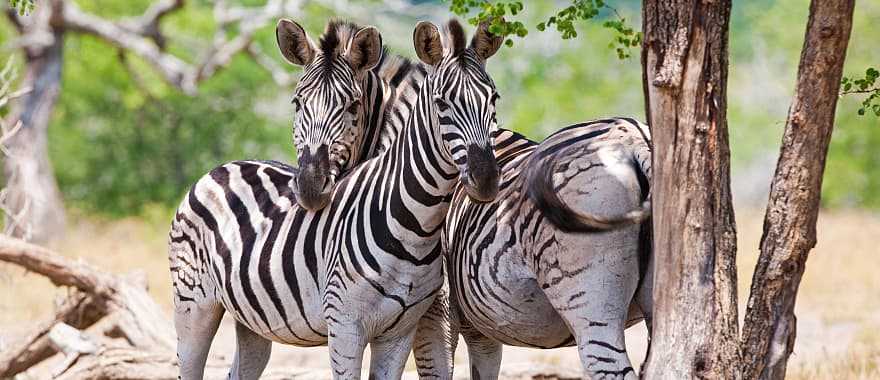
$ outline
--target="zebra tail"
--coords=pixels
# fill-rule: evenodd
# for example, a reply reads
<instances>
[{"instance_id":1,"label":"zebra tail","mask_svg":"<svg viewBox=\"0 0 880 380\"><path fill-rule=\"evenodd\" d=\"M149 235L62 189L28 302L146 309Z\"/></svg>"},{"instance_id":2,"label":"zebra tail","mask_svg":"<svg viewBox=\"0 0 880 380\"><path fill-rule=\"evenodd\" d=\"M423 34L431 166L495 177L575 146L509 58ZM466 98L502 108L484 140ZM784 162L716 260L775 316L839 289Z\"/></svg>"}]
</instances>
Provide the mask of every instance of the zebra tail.
<instances>
[{"instance_id":1,"label":"zebra tail","mask_svg":"<svg viewBox=\"0 0 880 380\"><path fill-rule=\"evenodd\" d=\"M644 199L641 206L620 215L608 216L601 216L570 208L559 196L552 183L552 177L555 155L551 155L538 164L532 166L527 185L527 194L534 204L551 223L559 229L565 232L598 232L607 231L642 222L649 218L651 214L650 192ZM642 176L650 179L650 169L633 162Z\"/></svg>"}]
</instances>

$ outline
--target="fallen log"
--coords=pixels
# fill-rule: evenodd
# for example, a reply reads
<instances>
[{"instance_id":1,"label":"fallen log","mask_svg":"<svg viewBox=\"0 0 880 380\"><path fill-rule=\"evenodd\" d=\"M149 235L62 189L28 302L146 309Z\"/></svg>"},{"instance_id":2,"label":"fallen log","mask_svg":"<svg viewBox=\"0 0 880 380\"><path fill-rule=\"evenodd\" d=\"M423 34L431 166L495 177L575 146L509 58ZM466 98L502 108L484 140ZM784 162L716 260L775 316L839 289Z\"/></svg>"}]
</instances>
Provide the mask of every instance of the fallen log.
<instances>
[{"instance_id":1,"label":"fallen log","mask_svg":"<svg viewBox=\"0 0 880 380\"><path fill-rule=\"evenodd\" d=\"M43 247L6 236L0 236L0 260L20 266L29 271L44 276L56 285L75 288L79 294L68 301L49 319L41 323L23 338L10 344L0 356L0 377L10 377L27 369L56 353L57 349L51 346L46 338L49 331L61 321L81 330L105 318L102 334L125 339L134 348L149 351L172 351L176 340L172 326L159 307L148 293L142 276L120 276L104 272L82 261L72 260ZM80 314L89 316L84 318Z\"/></svg>"},{"instance_id":2,"label":"fallen log","mask_svg":"<svg viewBox=\"0 0 880 380\"><path fill-rule=\"evenodd\" d=\"M33 366L55 354L57 350L52 347L47 335L52 327L59 323L65 323L78 328L87 328L96 322L105 314L100 312L95 302L95 298L76 291L64 301L57 309L54 316L37 323L35 327L23 335L23 338L14 341L0 352L0 378L11 377Z\"/></svg>"}]
</instances>

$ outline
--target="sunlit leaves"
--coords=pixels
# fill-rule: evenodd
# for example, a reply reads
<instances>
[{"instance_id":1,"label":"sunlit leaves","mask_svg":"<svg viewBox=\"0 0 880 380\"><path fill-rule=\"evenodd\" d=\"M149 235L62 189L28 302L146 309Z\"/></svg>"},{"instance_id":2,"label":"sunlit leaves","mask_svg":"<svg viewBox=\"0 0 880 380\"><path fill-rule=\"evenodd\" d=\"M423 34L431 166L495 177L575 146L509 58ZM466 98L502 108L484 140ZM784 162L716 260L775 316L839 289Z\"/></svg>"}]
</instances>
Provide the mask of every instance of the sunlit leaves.
<instances>
[{"instance_id":1,"label":"sunlit leaves","mask_svg":"<svg viewBox=\"0 0 880 380\"><path fill-rule=\"evenodd\" d=\"M841 82L843 89L840 95L857 94L867 94L867 96L863 101L859 110L857 111L859 115L864 115L869 111L880 118L880 84L877 83L877 79L880 78L880 71L873 67L869 67L865 72L865 76L861 78L844 77Z\"/></svg>"},{"instance_id":2,"label":"sunlit leaves","mask_svg":"<svg viewBox=\"0 0 880 380\"><path fill-rule=\"evenodd\" d=\"M602 26L615 31L615 36L608 46L616 50L618 57L622 59L630 57L630 49L637 46L641 43L642 33L635 30L626 23L626 19L620 16L615 9L611 7L603 0L571 0L571 4L562 8L546 20L537 24L535 28L541 32L553 26L558 31L563 39L577 38L578 34L576 27L578 22L594 19L604 10L613 11L613 18L605 21ZM528 34L528 30L522 22L503 20L504 16L515 16L524 9L521 1L458 0L450 0L450 11L460 15L468 15L473 8L481 10L477 15L469 19L470 23L475 25L484 20L493 20L489 31L505 36L513 36L524 37ZM513 41L508 38L505 42L507 46L513 46Z\"/></svg>"},{"instance_id":3,"label":"sunlit leaves","mask_svg":"<svg viewBox=\"0 0 880 380\"><path fill-rule=\"evenodd\" d=\"M33 11L34 7L34 0L9 0L10 7L18 11L19 14L23 16L29 14Z\"/></svg>"}]
</instances>

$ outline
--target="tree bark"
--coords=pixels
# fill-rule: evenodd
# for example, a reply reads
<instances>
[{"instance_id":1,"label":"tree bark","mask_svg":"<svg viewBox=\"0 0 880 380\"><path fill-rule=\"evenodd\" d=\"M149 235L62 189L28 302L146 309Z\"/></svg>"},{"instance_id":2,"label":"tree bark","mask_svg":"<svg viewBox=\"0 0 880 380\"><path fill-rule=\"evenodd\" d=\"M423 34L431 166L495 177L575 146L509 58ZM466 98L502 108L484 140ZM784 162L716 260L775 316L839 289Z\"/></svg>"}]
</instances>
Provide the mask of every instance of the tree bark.
<instances>
[{"instance_id":1,"label":"tree bark","mask_svg":"<svg viewBox=\"0 0 880 380\"><path fill-rule=\"evenodd\" d=\"M750 379L784 379L788 357L792 352L796 334L795 300L809 251L816 245L816 226L825 161L832 131L842 72L852 24L854 0L812 0L805 38L799 66L795 92L785 128L780 155L772 184L764 222L764 231L760 245L761 252L751 286L751 292L743 328L742 347L744 377Z\"/></svg>"},{"instance_id":2,"label":"tree bark","mask_svg":"<svg viewBox=\"0 0 880 380\"><path fill-rule=\"evenodd\" d=\"M47 144L48 126L60 92L64 28L54 26L56 19L61 11L62 3L57 0L38 4L28 23L21 23L22 35L35 41L25 48L26 70L22 86L31 90L13 106L11 126L21 122L21 128L4 143L9 153L5 158L4 166L6 181L3 202L5 213L5 232L12 236L40 243L44 243L64 232L65 214L61 196L48 155Z\"/></svg>"},{"instance_id":3,"label":"tree bark","mask_svg":"<svg viewBox=\"0 0 880 380\"><path fill-rule=\"evenodd\" d=\"M655 174L653 180L654 251L655 255L654 320L651 351L644 374L647 379L686 378L739 379L739 361L735 264L736 244L735 225L729 183L729 151L726 112L726 95L728 36L731 1L676 0L672 1L648 0L643 3L643 30L645 34L642 58L645 82L646 109L653 136Z\"/></svg>"}]
</instances>

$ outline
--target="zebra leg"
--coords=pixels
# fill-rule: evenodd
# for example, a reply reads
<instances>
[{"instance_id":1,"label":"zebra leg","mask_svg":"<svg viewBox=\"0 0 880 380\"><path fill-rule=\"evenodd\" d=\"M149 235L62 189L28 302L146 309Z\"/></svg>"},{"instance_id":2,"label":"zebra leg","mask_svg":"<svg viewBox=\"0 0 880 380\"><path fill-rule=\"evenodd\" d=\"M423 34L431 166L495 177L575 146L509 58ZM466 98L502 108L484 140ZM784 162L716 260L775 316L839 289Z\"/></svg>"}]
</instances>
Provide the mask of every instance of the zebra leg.
<instances>
[{"instance_id":1,"label":"zebra leg","mask_svg":"<svg viewBox=\"0 0 880 380\"><path fill-rule=\"evenodd\" d=\"M229 378L234 380L247 379L258 379L265 368L270 358L272 343L271 341L257 334L241 323L236 322L236 330L237 344L236 351L232 367L229 374Z\"/></svg>"},{"instance_id":2,"label":"zebra leg","mask_svg":"<svg viewBox=\"0 0 880 380\"><path fill-rule=\"evenodd\" d=\"M480 333L464 316L458 315L460 332L466 343L470 365L470 379L476 380L498 379L501 365L503 347L501 343L494 340Z\"/></svg>"},{"instance_id":3,"label":"zebra leg","mask_svg":"<svg viewBox=\"0 0 880 380\"><path fill-rule=\"evenodd\" d=\"M366 346L366 341L365 336L357 321L337 321L333 320L328 326L328 347L330 352L331 368L333 372L333 380L339 380L360 379L364 351Z\"/></svg>"},{"instance_id":4,"label":"zebra leg","mask_svg":"<svg viewBox=\"0 0 880 380\"><path fill-rule=\"evenodd\" d=\"M440 289L433 303L424 315L419 320L415 334L414 353L417 370L421 379L451 379L453 371L453 358L458 336L457 331L451 327L449 297L445 289Z\"/></svg>"},{"instance_id":5,"label":"zebra leg","mask_svg":"<svg viewBox=\"0 0 880 380\"><path fill-rule=\"evenodd\" d=\"M637 379L638 377L631 364L626 350L624 331L627 321L627 315L635 289L610 288L592 295L586 294L582 289L604 289L600 286L588 286L583 288L567 285L563 282L560 286L549 286L545 290L551 303L569 327L574 335L586 379ZM612 273L604 269L593 271L587 270L582 276L601 280L604 276L609 284L613 280L606 277ZM631 286L635 288L635 280Z\"/></svg>"},{"instance_id":6,"label":"zebra leg","mask_svg":"<svg viewBox=\"0 0 880 380\"><path fill-rule=\"evenodd\" d=\"M219 326L224 310L219 304L213 303L205 305L199 305L194 302L177 300L175 307L175 327L178 339L177 352L180 374L179 378L183 380L198 379L203 379L205 365L213 338Z\"/></svg>"},{"instance_id":7,"label":"zebra leg","mask_svg":"<svg viewBox=\"0 0 880 380\"><path fill-rule=\"evenodd\" d=\"M640 283L635 295L635 300L644 316L644 320L647 331L647 344L646 361L641 365L640 373L644 373L644 368L650 355L652 342L653 303L653 253L648 259L647 268L644 276Z\"/></svg>"},{"instance_id":8,"label":"zebra leg","mask_svg":"<svg viewBox=\"0 0 880 380\"><path fill-rule=\"evenodd\" d=\"M405 335L388 339L380 337L370 344L371 354L369 380L400 379L410 352L412 351L415 329Z\"/></svg>"}]
</instances>

